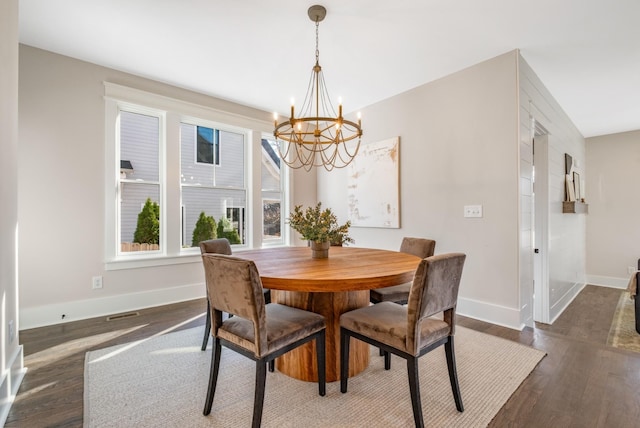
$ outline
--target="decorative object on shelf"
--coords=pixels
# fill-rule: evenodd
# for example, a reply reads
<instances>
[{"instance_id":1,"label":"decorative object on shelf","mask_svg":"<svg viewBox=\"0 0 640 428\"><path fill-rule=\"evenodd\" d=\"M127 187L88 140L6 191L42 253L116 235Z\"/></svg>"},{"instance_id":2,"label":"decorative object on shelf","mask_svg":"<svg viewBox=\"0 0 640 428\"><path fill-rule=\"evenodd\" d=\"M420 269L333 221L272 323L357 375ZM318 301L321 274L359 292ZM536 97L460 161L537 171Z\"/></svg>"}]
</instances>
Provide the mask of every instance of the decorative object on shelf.
<instances>
[{"instance_id":1,"label":"decorative object on shelf","mask_svg":"<svg viewBox=\"0 0 640 428\"><path fill-rule=\"evenodd\" d=\"M576 199L574 183L573 182L572 177L570 174L566 174L565 178L566 190L566 194L565 201L575 201Z\"/></svg>"},{"instance_id":2,"label":"decorative object on shelf","mask_svg":"<svg viewBox=\"0 0 640 428\"><path fill-rule=\"evenodd\" d=\"M358 153L362 133L361 122L359 113L357 123L344 118L342 114L342 101L339 102L337 115L328 94L319 60L318 35L319 23L326 17L326 9L318 4L308 8L308 16L316 25L316 39L315 62L301 111L301 115L296 118L293 101L291 107L291 115L288 120L278 123L278 115L274 112L274 135L279 143L280 158L290 167L296 169L303 168L308 172L313 167L323 166L328 171L348 165Z\"/></svg>"},{"instance_id":3,"label":"decorative object on shelf","mask_svg":"<svg viewBox=\"0 0 640 428\"><path fill-rule=\"evenodd\" d=\"M338 224L337 217L330 208L322 210L320 201L315 207L307 207L304 211L301 205L295 206L293 211L287 220L289 225L297 232L301 235L302 239L309 241L313 258L327 258L331 244L337 245L341 245L345 243L352 243L355 241L349 236L348 231L351 224L348 220L343 226Z\"/></svg>"},{"instance_id":4,"label":"decorative object on shelf","mask_svg":"<svg viewBox=\"0 0 640 428\"><path fill-rule=\"evenodd\" d=\"M581 192L580 181L580 174L574 171L573 174L573 180L575 195L575 199L578 201L583 200Z\"/></svg>"},{"instance_id":5,"label":"decorative object on shelf","mask_svg":"<svg viewBox=\"0 0 640 428\"><path fill-rule=\"evenodd\" d=\"M584 196L585 192L581 185L581 181L580 174L573 168L579 166L578 160L574 161L571 155L565 153L565 199L563 202L563 213L588 213L588 204L586 204Z\"/></svg>"}]
</instances>

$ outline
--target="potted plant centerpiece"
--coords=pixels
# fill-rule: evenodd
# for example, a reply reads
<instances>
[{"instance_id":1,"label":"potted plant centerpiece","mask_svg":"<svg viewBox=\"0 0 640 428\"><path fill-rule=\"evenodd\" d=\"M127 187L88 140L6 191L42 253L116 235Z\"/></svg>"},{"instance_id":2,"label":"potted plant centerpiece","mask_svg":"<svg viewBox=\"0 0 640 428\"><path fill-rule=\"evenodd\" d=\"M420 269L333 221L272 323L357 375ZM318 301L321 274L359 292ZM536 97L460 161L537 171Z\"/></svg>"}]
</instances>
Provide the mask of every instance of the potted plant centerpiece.
<instances>
[{"instance_id":1,"label":"potted plant centerpiece","mask_svg":"<svg viewBox=\"0 0 640 428\"><path fill-rule=\"evenodd\" d=\"M289 225L297 232L301 235L302 239L309 241L313 258L327 258L330 246L333 245L341 245L344 243L353 243L354 241L348 234L348 230L351 224L349 220L343 225L338 224L337 218L330 208L322 210L320 201L315 207L307 207L304 211L301 205L295 206L293 211L288 218Z\"/></svg>"}]
</instances>

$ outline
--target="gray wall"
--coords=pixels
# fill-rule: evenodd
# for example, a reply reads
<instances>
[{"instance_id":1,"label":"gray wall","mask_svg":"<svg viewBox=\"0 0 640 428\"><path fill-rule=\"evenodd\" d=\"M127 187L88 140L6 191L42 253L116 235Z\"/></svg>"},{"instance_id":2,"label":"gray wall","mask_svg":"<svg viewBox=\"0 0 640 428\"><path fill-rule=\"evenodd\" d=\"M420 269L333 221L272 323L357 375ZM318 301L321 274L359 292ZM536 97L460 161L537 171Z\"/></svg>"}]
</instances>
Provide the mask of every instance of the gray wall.
<instances>
[{"instance_id":1,"label":"gray wall","mask_svg":"<svg viewBox=\"0 0 640 428\"><path fill-rule=\"evenodd\" d=\"M195 256L171 265L113 270L105 270L105 118L104 81L184 101L233 115L251 118L264 126L255 128L249 146L257 160L261 153L260 134L272 130L272 114L59 55L20 44L19 67L19 127L20 137L18 171L18 215L21 230L19 243L20 317L25 328L61 322L61 315L65 314L65 321L114 313L204 296L203 273L199 257ZM301 180L295 190L302 195L315 195L315 180ZM91 286L92 276L103 276L104 288L94 291ZM56 247L44 257L36 249L42 248L43 241ZM263 231L259 228L252 232L254 243L260 239ZM256 191L251 202L260 206L261 194ZM253 220L260 221L262 210L255 210ZM252 177L259 182L261 173L257 168Z\"/></svg>"},{"instance_id":2,"label":"gray wall","mask_svg":"<svg viewBox=\"0 0 640 428\"><path fill-rule=\"evenodd\" d=\"M429 237L436 240L436 253L459 251L467 254L460 292L459 312L519 329L520 324L518 275L518 164L517 53L511 52L362 109L363 144L400 136L400 179L401 229L352 228L352 234L358 246L398 249L403 236ZM339 218L346 218L346 177L343 171L321 173L318 198L325 204L337 208ZM463 218L464 205L483 205L483 218Z\"/></svg>"},{"instance_id":3,"label":"gray wall","mask_svg":"<svg viewBox=\"0 0 640 428\"><path fill-rule=\"evenodd\" d=\"M517 51L512 51L451 75L398 95L363 109L364 144L400 135L400 179L401 229L352 228L352 234L358 246L397 249L403 236L421 236L436 239L436 253L459 251L467 254L458 307L459 313L514 328L532 324L533 284L532 252L531 181L532 169L529 100L534 99L546 116L557 140L554 150L562 155L567 149L583 160L584 144L583 138ZM568 265L557 264L565 259L564 253L555 253L552 260L559 270L552 275L564 289L554 288L557 297L553 307L560 308L578 292L584 278L584 223L577 217L559 219L569 225L565 235L557 234L564 252L575 255ZM340 170L327 173L319 171L318 199L324 204L336 208L339 217L346 218L346 174ZM463 218L464 205L483 205L483 218ZM556 210L561 202L555 194L552 201ZM565 276L565 271L571 271L571 282ZM552 162L556 163L559 155L554 154Z\"/></svg>"},{"instance_id":4,"label":"gray wall","mask_svg":"<svg viewBox=\"0 0 640 428\"><path fill-rule=\"evenodd\" d=\"M8 0L0 2L0 207L0 289L1 295L0 306L0 425L4 425L6 418L23 376L23 349L19 344L18 293L16 263L17 258L16 247L18 228L17 150L18 140L18 0ZM13 333L13 339L9 334L11 322Z\"/></svg>"},{"instance_id":5,"label":"gray wall","mask_svg":"<svg viewBox=\"0 0 640 428\"><path fill-rule=\"evenodd\" d=\"M516 50L363 109L364 144L400 135L401 229L352 228L358 246L397 249L403 236L428 236L437 240L436 252L461 251L469 254L461 287L460 311L477 318L520 329L530 318L530 290L525 285L531 277L526 251L531 251L530 226L524 225L531 216L521 215L526 204L527 146L522 123L528 119L519 80L534 73L519 74L520 58ZM104 242L104 121L103 80L245 116L253 116L267 123L262 131L269 131L270 114L22 45L20 49L20 159L18 171L20 198L18 214L24 231L20 236L21 316L34 324L55 322L65 312L67 319L153 305L202 295L202 271L198 262L159 267L104 271ZM309 173L293 171L291 204L312 205L318 200L333 208L341 219L347 219L345 173L337 169L329 173L321 169ZM538 80L532 78L531 89L544 95L550 109L544 113L551 122L564 122L567 118ZM580 136L563 124L554 135L567 135L558 152L569 148L580 156ZM28 250L43 241L56 242L58 251L43 261ZM483 219L463 218L464 205L483 204ZM578 256L572 270L584 265L584 254L579 241L567 248ZM91 276L104 275L104 290L91 290ZM40 209L47 206L47 224L43 224ZM260 152L259 136L251 149L255 155ZM251 202L259 204L260 195L254 191ZM253 212L254 221L259 221L261 212Z\"/></svg>"},{"instance_id":6,"label":"gray wall","mask_svg":"<svg viewBox=\"0 0 640 428\"><path fill-rule=\"evenodd\" d=\"M640 211L640 200L638 196L639 182L637 177L640 170L640 130L590 138L586 140L586 155L589 168L586 177L586 188L589 213L587 220L587 270L590 283L623 288L627 286L630 276L628 268L636 269L639 256L640 228L638 220Z\"/></svg>"}]
</instances>

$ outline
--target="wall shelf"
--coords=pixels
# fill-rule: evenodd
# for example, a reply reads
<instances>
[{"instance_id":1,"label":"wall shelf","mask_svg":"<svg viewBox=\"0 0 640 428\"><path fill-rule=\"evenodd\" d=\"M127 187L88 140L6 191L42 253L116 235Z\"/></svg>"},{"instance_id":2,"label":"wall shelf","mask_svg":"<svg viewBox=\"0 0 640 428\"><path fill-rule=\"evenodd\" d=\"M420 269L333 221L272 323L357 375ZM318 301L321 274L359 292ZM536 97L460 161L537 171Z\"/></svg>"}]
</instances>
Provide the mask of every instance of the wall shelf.
<instances>
[{"instance_id":1,"label":"wall shelf","mask_svg":"<svg viewBox=\"0 0 640 428\"><path fill-rule=\"evenodd\" d=\"M588 204L584 203L585 202L573 201L564 201L563 204L563 213L582 213L587 214L588 212Z\"/></svg>"}]
</instances>

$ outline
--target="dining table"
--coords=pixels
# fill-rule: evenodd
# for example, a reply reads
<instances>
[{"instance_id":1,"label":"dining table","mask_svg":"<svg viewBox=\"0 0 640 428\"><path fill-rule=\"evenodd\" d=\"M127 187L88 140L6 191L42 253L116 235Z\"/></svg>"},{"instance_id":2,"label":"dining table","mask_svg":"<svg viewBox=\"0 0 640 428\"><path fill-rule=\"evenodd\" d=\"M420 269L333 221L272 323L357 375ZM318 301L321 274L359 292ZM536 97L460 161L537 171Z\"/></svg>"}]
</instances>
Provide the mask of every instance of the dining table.
<instances>
[{"instance_id":1,"label":"dining table","mask_svg":"<svg viewBox=\"0 0 640 428\"><path fill-rule=\"evenodd\" d=\"M411 282L421 259L413 255L390 250L342 246L331 246L328 258L312 258L310 247L276 247L234 252L234 256L253 261L256 265L264 288L271 289L271 301L321 314L326 319L326 380L330 382L339 380L340 365L340 315L348 311L369 305L369 290ZM315 342L310 342L277 358L276 365L278 371L297 379L313 382L317 381ZM350 345L349 376L353 376L365 370L369 363L369 345L352 338Z\"/></svg>"}]
</instances>

